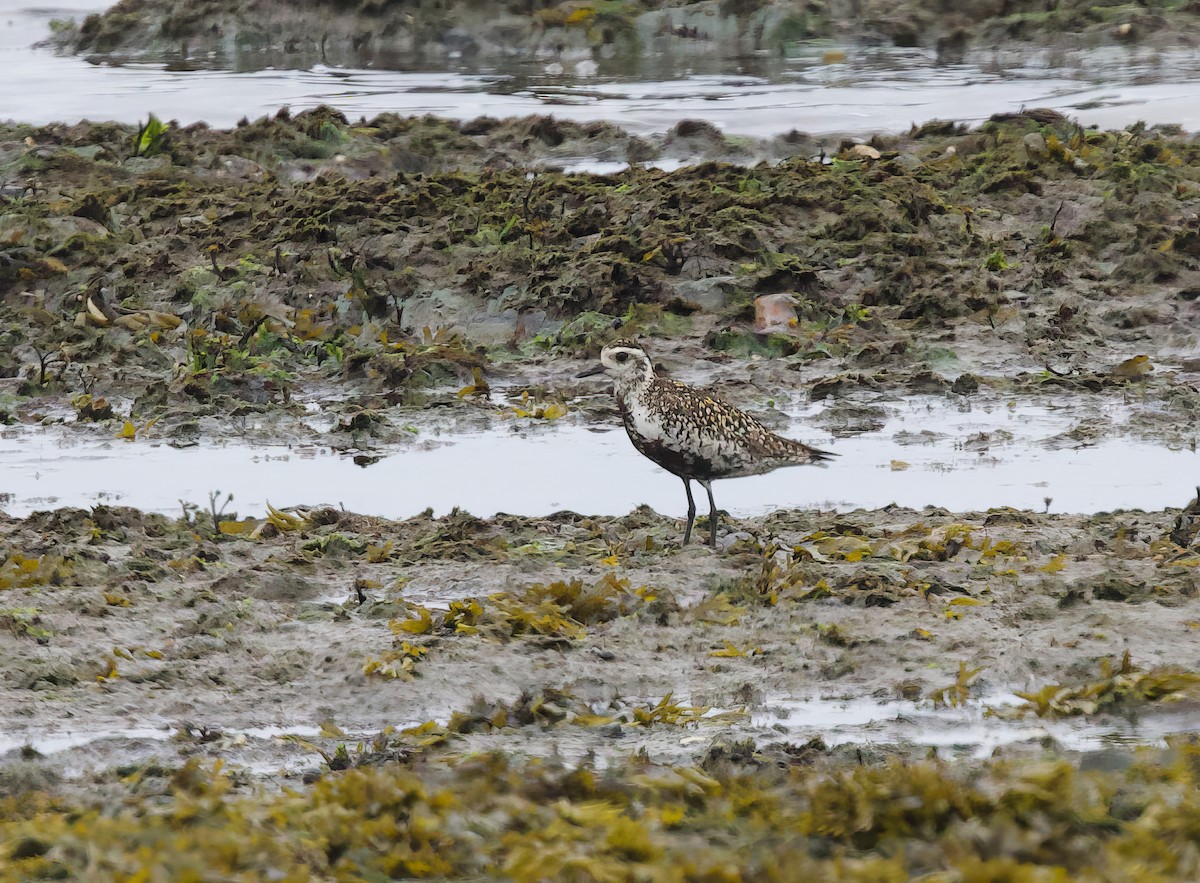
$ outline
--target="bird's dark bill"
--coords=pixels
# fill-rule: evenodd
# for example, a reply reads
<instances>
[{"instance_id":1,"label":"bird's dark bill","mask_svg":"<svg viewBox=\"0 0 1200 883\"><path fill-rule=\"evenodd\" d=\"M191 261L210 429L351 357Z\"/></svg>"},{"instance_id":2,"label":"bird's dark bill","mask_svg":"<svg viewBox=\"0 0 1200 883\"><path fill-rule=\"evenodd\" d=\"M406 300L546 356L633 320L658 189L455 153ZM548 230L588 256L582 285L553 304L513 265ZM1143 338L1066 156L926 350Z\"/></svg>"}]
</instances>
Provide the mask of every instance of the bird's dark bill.
<instances>
[{"instance_id":1,"label":"bird's dark bill","mask_svg":"<svg viewBox=\"0 0 1200 883\"><path fill-rule=\"evenodd\" d=\"M598 375L604 373L605 369L601 363L591 368L586 370L576 375L576 378L584 378Z\"/></svg>"}]
</instances>

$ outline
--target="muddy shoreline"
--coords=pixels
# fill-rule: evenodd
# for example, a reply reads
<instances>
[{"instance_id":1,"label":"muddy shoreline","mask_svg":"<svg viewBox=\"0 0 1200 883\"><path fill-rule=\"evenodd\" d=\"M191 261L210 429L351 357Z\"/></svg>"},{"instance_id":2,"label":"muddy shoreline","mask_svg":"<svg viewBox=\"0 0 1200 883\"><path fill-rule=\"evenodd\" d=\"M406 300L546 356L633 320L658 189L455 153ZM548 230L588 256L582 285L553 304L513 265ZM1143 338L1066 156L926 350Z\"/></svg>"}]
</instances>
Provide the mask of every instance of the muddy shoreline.
<instances>
[{"instance_id":1,"label":"muddy shoreline","mask_svg":"<svg viewBox=\"0 0 1200 883\"><path fill-rule=\"evenodd\" d=\"M329 108L291 117L282 115L225 131L199 126L143 132L112 124L5 128L0 137L4 174L0 277L0 412L6 421L82 420L155 427L160 437L195 437L202 422L225 415L296 423L304 400L323 399L345 441L394 442L423 414L472 415L484 426L496 413L478 405L491 385L555 415L591 389L571 379L611 335L640 334L666 367L759 411L786 391L835 404L858 394L930 393L995 399L1133 393L1156 412L1146 429L1173 444L1191 444L1198 410L1196 328L1200 265L1194 205L1200 145L1171 130L1088 131L1049 111L995 121L971 133L945 122L865 143L817 143L802 136L753 145L690 122L654 143L607 125L582 126L544 118L457 123L390 116L351 123ZM632 159L694 155L713 159L668 172L638 166L607 176L552 171L558 157L617 153ZM775 164L735 165L767 153Z\"/></svg>"},{"instance_id":2,"label":"muddy shoreline","mask_svg":"<svg viewBox=\"0 0 1200 883\"><path fill-rule=\"evenodd\" d=\"M56 22L50 46L107 60L156 58L180 65L209 65L306 67L321 64L399 69L538 61L582 78L613 72L644 77L668 64L684 64L699 70L728 70L732 62L748 73L769 64L765 59L816 49L840 53L845 46L887 46L935 49L939 63L956 64L977 52L998 47L1033 49L1049 45L1069 50L1134 44L1159 49L1195 46L1192 32L1200 12L1194 3L1172 2L1145 9L1131 4L1096 4L1079 0L1049 4L1034 2L945 3L938 0L909 0L900 4L868 0L674 3L650 2L604 3L482 3L470 1L407 4L318 2L280 4L276 1L187 3L175 0L123 0L101 14Z\"/></svg>"},{"instance_id":3,"label":"muddy shoreline","mask_svg":"<svg viewBox=\"0 0 1200 883\"><path fill-rule=\"evenodd\" d=\"M861 778L927 784L921 812L934 812L934 794L985 777L1015 796L1047 761L1062 775L1121 790L1131 763L1174 777L1195 736L1166 737L1166 753L1137 752L1138 731L1083 749L1039 721L1142 721L1149 746L1164 744L1154 717L1195 696L1200 660L1194 641L1198 573L1192 522L1172 512L1071 517L1007 510L977 513L893 509L840 514L787 511L731 523L736 539L724 552L678 547L680 523L644 509L614 520L563 512L548 518L450 516L393 522L330 509L276 513L221 532L203 512L186 521L98 506L0 519L3 636L4 788L11 795L0 820L16 870L30 876L77 868L78 847L118 829L126 846L99 859L101 868L153 867L174 872L201 858L187 845L150 859L133 854L190 802L221 793L224 815L198 809L211 836L250 846L261 828L253 822L234 835L236 813L271 812L284 789L399 788L413 800L426 788L464 802L467 787L489 789L471 771L481 764L554 778L593 774L618 790L648 777L704 776L711 800L735 787L769 793L781 775L848 796ZM985 816L991 825L1021 824L1023 809L954 811L945 828L910 830L894 820L847 829L876 832L844 840L828 829L797 852L827 875L831 856L922 870L963 868L966 858L941 839ZM931 749L920 726L876 740L865 731L847 744L812 711L787 712L813 700L878 705L880 720L945 716L940 728L992 705L1000 717L982 728L1002 733L1012 717L1024 726L978 761L978 729ZM533 879L514 832L502 843L468 849L456 873L499 861L515 879ZM365 873L377 859L371 848L351 855L298 856L285 865L319 873ZM675 843L673 831L708 831L707 802L688 799L678 826L654 829L656 842ZM1104 836L1130 837L1175 786L1164 784ZM490 812L470 799L444 836L478 829ZM606 824L579 822L580 849L600 862ZM997 845L972 855L1035 866L1040 859ZM204 859L210 870L270 866L232 854ZM154 801L158 809L138 820L118 808L127 801ZM752 876L760 856L729 864ZM546 837L546 818L522 836ZM357 812L351 792L338 798L346 812ZM621 800L591 794L617 814ZM640 860L616 855L625 874ZM1097 867L1094 858L1076 857L1074 867ZM95 807L71 822L72 807Z\"/></svg>"}]
</instances>

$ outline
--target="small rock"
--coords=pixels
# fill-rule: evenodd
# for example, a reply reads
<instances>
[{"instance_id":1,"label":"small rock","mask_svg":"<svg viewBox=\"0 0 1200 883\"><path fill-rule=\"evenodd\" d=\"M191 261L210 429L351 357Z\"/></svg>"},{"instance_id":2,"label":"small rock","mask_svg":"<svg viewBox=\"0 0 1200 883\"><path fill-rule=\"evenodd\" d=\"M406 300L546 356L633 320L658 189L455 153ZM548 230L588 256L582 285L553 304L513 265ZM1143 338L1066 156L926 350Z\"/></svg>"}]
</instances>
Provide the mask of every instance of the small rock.
<instances>
[{"instance_id":1,"label":"small rock","mask_svg":"<svg viewBox=\"0 0 1200 883\"><path fill-rule=\"evenodd\" d=\"M876 148L866 144L856 144L847 151L851 156L872 160L877 160L882 156Z\"/></svg>"},{"instance_id":2,"label":"small rock","mask_svg":"<svg viewBox=\"0 0 1200 883\"><path fill-rule=\"evenodd\" d=\"M726 306L739 281L737 277L730 275L721 275L695 280L683 280L674 285L674 294L682 300L698 306L703 310L711 312L718 312Z\"/></svg>"},{"instance_id":3,"label":"small rock","mask_svg":"<svg viewBox=\"0 0 1200 883\"><path fill-rule=\"evenodd\" d=\"M668 134L668 141L683 138L703 138L714 141L723 141L724 135L716 125L708 121L691 119L684 119L677 123L675 127Z\"/></svg>"},{"instance_id":4,"label":"small rock","mask_svg":"<svg viewBox=\"0 0 1200 883\"><path fill-rule=\"evenodd\" d=\"M114 415L113 408L106 398L99 396L94 397L89 394L84 394L76 403L78 421L100 421L111 419Z\"/></svg>"},{"instance_id":5,"label":"small rock","mask_svg":"<svg viewBox=\"0 0 1200 883\"><path fill-rule=\"evenodd\" d=\"M44 219L44 224L52 238L57 242L65 242L73 236L81 234L99 239L104 239L110 236L110 231L102 224L92 219L74 216L65 216L61 217L49 217Z\"/></svg>"},{"instance_id":6,"label":"small rock","mask_svg":"<svg viewBox=\"0 0 1200 883\"><path fill-rule=\"evenodd\" d=\"M922 166L922 161L915 154L908 152L899 154L896 158L896 162L909 171L914 171Z\"/></svg>"},{"instance_id":7,"label":"small rock","mask_svg":"<svg viewBox=\"0 0 1200 883\"><path fill-rule=\"evenodd\" d=\"M718 547L723 552L729 552L740 541L754 542L754 537L746 531L734 531L718 538Z\"/></svg>"},{"instance_id":8,"label":"small rock","mask_svg":"<svg viewBox=\"0 0 1200 883\"><path fill-rule=\"evenodd\" d=\"M218 170L218 177L228 177L233 179L250 181L261 180L266 177L266 173L262 166L253 161L237 155L222 155L217 158Z\"/></svg>"},{"instance_id":9,"label":"small rock","mask_svg":"<svg viewBox=\"0 0 1200 883\"><path fill-rule=\"evenodd\" d=\"M1039 160L1049 156L1049 151L1047 143L1043 135L1036 132L1025 134L1023 141L1024 148L1030 160Z\"/></svg>"},{"instance_id":10,"label":"small rock","mask_svg":"<svg viewBox=\"0 0 1200 883\"><path fill-rule=\"evenodd\" d=\"M979 388L979 381L977 377L970 373L965 373L958 376L951 385L951 391L956 394L963 395L968 395L977 392Z\"/></svg>"},{"instance_id":11,"label":"small rock","mask_svg":"<svg viewBox=\"0 0 1200 883\"><path fill-rule=\"evenodd\" d=\"M795 307L797 302L795 296L789 293L777 293L759 296L755 300L755 331L759 333L786 330L793 326L798 320Z\"/></svg>"},{"instance_id":12,"label":"small rock","mask_svg":"<svg viewBox=\"0 0 1200 883\"><path fill-rule=\"evenodd\" d=\"M129 171L135 174L144 174L149 172L160 171L170 168L172 164L170 158L164 155L151 157L137 156L125 160L124 167Z\"/></svg>"}]
</instances>

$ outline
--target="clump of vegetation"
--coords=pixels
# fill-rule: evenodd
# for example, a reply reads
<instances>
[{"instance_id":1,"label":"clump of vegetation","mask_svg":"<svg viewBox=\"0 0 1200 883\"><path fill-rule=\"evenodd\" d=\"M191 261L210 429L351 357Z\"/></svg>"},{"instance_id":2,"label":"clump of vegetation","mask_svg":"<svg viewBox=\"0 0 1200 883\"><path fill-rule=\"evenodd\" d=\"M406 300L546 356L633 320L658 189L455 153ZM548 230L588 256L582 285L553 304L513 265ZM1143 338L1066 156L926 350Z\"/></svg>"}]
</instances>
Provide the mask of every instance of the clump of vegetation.
<instances>
[{"instance_id":1,"label":"clump of vegetation","mask_svg":"<svg viewBox=\"0 0 1200 883\"><path fill-rule=\"evenodd\" d=\"M644 586L633 588L629 580L607 573L592 586L577 578L545 584L535 584L517 592L494 593L481 602L474 599L452 602L446 611L434 612L425 607L413 606L411 619L394 621L392 627L397 634L419 635L482 634L508 638L534 634L549 637L583 638L588 626L605 623L622 616L640 613L661 617L677 607L669 592Z\"/></svg>"},{"instance_id":2,"label":"clump of vegetation","mask_svg":"<svg viewBox=\"0 0 1200 883\"><path fill-rule=\"evenodd\" d=\"M532 726L552 727L562 725L593 727L615 725L649 728L656 726L695 726L703 723L720 724L744 716L745 712L738 710L715 713L709 706L680 705L669 692L656 702L636 703L615 699L602 702L586 702L567 690L540 689L524 692L512 703L492 702L477 696L465 710L454 712L444 726L432 721L399 731L397 744L424 748L442 744L454 735L493 732L513 727Z\"/></svg>"},{"instance_id":3,"label":"clump of vegetation","mask_svg":"<svg viewBox=\"0 0 1200 883\"><path fill-rule=\"evenodd\" d=\"M70 561L56 555L27 556L14 550L8 550L0 560L0 590L18 588L25 588L62 585L70 579L73 571L73 566Z\"/></svg>"},{"instance_id":4,"label":"clump of vegetation","mask_svg":"<svg viewBox=\"0 0 1200 883\"><path fill-rule=\"evenodd\" d=\"M1015 710L1018 715L1032 712L1039 717L1058 717L1106 713L1125 713L1150 703L1178 700L1200 693L1200 674L1171 667L1163 667L1145 671L1134 666L1127 650L1118 664L1111 658L1101 659L1098 679L1088 683L1072 685L1050 684L1037 691L1015 693L1026 703Z\"/></svg>"},{"instance_id":5,"label":"clump of vegetation","mask_svg":"<svg viewBox=\"0 0 1200 883\"><path fill-rule=\"evenodd\" d=\"M742 577L722 587L722 592L734 601L774 606L784 597L798 598L808 596L811 592L804 587L810 583L811 574L804 565L805 556L780 550L776 545L770 544L759 547L759 560L758 567Z\"/></svg>"},{"instance_id":6,"label":"clump of vegetation","mask_svg":"<svg viewBox=\"0 0 1200 883\"><path fill-rule=\"evenodd\" d=\"M629 580L607 573L596 584L588 585L579 579L532 585L520 591L495 593L482 600L466 599L451 602L445 611L436 611L417 605L409 605L409 619L391 621L390 627L398 639L398 646L377 658L369 658L364 668L365 673L397 677L412 677L416 672L416 663L429 651L425 645L411 643L419 637L437 638L466 635L505 640L527 638L565 647L586 637L588 627L609 622L621 616L640 615L662 619L679 607L669 592L644 586L633 588Z\"/></svg>"},{"instance_id":7,"label":"clump of vegetation","mask_svg":"<svg viewBox=\"0 0 1200 883\"><path fill-rule=\"evenodd\" d=\"M300 532L313 525L313 518L307 513L296 513L280 510L268 503L266 517L238 519L231 513L226 513L225 508L233 499L233 494L228 494L223 502L220 498L220 491L210 492L208 510L198 514L194 506L184 505L185 516L199 515L208 519L208 528L213 538L226 537L244 537L250 539L263 539L282 533ZM196 518L194 523L201 519Z\"/></svg>"},{"instance_id":8,"label":"clump of vegetation","mask_svg":"<svg viewBox=\"0 0 1200 883\"><path fill-rule=\"evenodd\" d=\"M929 876L980 879L1102 878L1191 879L1200 874L1200 861L1190 846L1200 784L1197 746L1182 741L1172 753L1141 753L1128 769L1081 772L1063 760L1030 766L1001 761L960 768L893 757L868 765L814 761L765 763L756 752L737 752L705 767L667 765L637 757L602 768L488 753L441 760L426 754L420 764L393 761L328 772L308 789L245 790L227 771L191 760L174 771L153 767L123 777L125 787L149 792L102 804L35 790L9 791L0 801L0 855L16 878L31 880L104 875L180 879L209 875L299 878L502 877L518 881L553 879L780 879L901 880ZM550 694L524 697L507 710L480 708L456 724L474 733L515 716L552 724L569 700ZM331 769L343 767L347 758L333 753Z\"/></svg>"},{"instance_id":9,"label":"clump of vegetation","mask_svg":"<svg viewBox=\"0 0 1200 883\"><path fill-rule=\"evenodd\" d=\"M965 705L969 699L972 687L979 674L983 671L982 667L970 667L964 662L960 662L954 682L947 686L931 691L928 696L935 706L952 707L959 707Z\"/></svg>"},{"instance_id":10,"label":"clump of vegetation","mask_svg":"<svg viewBox=\"0 0 1200 883\"><path fill-rule=\"evenodd\" d=\"M509 555L508 543L502 536L498 536L490 523L456 508L444 518L433 519L431 512L412 520L417 526L417 535L405 543L403 549L397 552L397 557L409 562L431 559L476 561L481 560L505 560Z\"/></svg>"},{"instance_id":11,"label":"clump of vegetation","mask_svg":"<svg viewBox=\"0 0 1200 883\"><path fill-rule=\"evenodd\" d=\"M53 631L44 621L40 611L33 607L20 607L18 608L0 608L0 628L5 628L15 636L31 638L40 644L46 644L53 635Z\"/></svg>"},{"instance_id":12,"label":"clump of vegetation","mask_svg":"<svg viewBox=\"0 0 1200 883\"><path fill-rule=\"evenodd\" d=\"M504 412L505 416L513 416L526 419L553 421L565 416L568 412L567 406L561 402L541 402L531 398L527 390L522 393L517 405L513 406L511 410Z\"/></svg>"},{"instance_id":13,"label":"clump of vegetation","mask_svg":"<svg viewBox=\"0 0 1200 883\"><path fill-rule=\"evenodd\" d=\"M369 358L366 363L367 374L378 376L387 387L394 388L410 386L425 387L458 379L464 374L471 376L486 365L486 359L482 352L469 348L461 337L444 333L432 334L426 328L423 340L419 342L403 341L390 342L384 337L383 351ZM355 358L349 363L353 371Z\"/></svg>"}]
</instances>

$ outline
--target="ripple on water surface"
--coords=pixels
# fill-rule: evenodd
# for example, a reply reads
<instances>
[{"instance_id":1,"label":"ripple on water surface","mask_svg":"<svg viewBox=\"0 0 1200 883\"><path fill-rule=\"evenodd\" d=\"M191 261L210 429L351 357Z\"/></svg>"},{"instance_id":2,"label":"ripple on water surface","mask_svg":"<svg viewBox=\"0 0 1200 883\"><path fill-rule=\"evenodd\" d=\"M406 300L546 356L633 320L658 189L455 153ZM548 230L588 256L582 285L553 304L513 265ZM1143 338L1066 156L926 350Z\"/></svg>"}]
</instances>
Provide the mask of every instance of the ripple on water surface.
<instances>
[{"instance_id":1,"label":"ripple on water surface","mask_svg":"<svg viewBox=\"0 0 1200 883\"><path fill-rule=\"evenodd\" d=\"M296 111L327 103L353 116L382 113L435 114L455 119L547 113L582 122L608 119L638 133L664 132L682 119L703 117L732 134L768 137L795 129L816 133L906 132L912 123L937 118L979 123L992 113L1036 106L1054 107L1089 124L1119 128L1140 120L1200 129L1200 104L1194 100L1200 72L1200 54L1193 50L1152 51L1133 47L1112 47L1083 54L990 51L970 65L938 65L932 51L875 49L848 51L845 63L826 64L820 51L786 59L770 56L725 60L731 70L719 75L689 73L687 60L662 63L661 78L547 76L539 63L508 63L490 68L410 72L318 66L307 70L272 69L236 72L218 69L168 71L163 64L99 64L30 47L48 35L50 19L82 16L108 7L110 0L60 0L55 6L9 10L0 26L0 66L5 72L5 88L0 96L0 118L37 124L88 119L137 123L151 108L163 118L227 127L288 105ZM768 76L745 76L746 65Z\"/></svg>"}]
</instances>

